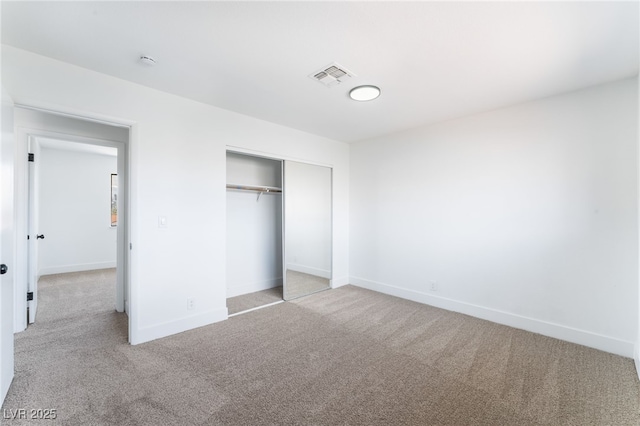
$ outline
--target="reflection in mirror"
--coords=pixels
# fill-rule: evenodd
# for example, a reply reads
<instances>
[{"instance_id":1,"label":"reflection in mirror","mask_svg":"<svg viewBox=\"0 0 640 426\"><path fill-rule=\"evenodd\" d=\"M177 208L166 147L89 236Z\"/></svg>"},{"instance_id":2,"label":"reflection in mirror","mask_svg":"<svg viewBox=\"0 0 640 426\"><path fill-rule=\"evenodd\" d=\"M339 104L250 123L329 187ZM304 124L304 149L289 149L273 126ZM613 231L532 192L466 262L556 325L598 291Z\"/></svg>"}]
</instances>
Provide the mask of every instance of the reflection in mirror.
<instances>
[{"instance_id":1,"label":"reflection in mirror","mask_svg":"<svg viewBox=\"0 0 640 426\"><path fill-rule=\"evenodd\" d=\"M285 212L285 264L284 299L289 300L330 288L331 274L332 218L331 189L332 177L330 168L285 160L284 168Z\"/></svg>"}]
</instances>

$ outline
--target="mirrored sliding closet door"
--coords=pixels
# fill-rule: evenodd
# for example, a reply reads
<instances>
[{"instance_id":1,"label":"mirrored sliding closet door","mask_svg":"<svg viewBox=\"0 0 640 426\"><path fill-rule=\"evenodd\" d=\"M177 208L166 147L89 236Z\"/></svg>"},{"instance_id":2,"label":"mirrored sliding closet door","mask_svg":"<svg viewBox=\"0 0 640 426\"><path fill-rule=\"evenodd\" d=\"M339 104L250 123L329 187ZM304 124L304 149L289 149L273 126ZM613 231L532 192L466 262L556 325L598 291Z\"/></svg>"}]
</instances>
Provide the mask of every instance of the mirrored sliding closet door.
<instances>
[{"instance_id":1,"label":"mirrored sliding closet door","mask_svg":"<svg viewBox=\"0 0 640 426\"><path fill-rule=\"evenodd\" d=\"M331 255L332 245L332 168L290 161L284 161L284 230L285 250L284 257L284 300L290 300L330 288L330 281L332 273Z\"/></svg>"}]
</instances>

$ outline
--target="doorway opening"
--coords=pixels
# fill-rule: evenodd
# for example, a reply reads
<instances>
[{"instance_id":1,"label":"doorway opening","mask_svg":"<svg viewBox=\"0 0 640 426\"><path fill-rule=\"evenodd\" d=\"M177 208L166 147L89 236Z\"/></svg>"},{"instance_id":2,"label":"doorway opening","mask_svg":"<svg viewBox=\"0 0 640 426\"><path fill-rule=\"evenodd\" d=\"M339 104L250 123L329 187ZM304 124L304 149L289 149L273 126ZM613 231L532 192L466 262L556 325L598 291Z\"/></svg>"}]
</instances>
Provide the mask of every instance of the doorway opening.
<instances>
[{"instance_id":1,"label":"doorway opening","mask_svg":"<svg viewBox=\"0 0 640 426\"><path fill-rule=\"evenodd\" d=\"M25 186L27 197L24 225L27 234L25 287L16 292L17 332L26 329L27 325L44 321L67 321L105 313L128 312L128 263L127 259L128 219L128 152L129 129L36 110L16 107L17 138L27 151L27 169ZM123 324L122 332L128 336L127 325ZM18 297L26 293L26 299Z\"/></svg>"}]
</instances>

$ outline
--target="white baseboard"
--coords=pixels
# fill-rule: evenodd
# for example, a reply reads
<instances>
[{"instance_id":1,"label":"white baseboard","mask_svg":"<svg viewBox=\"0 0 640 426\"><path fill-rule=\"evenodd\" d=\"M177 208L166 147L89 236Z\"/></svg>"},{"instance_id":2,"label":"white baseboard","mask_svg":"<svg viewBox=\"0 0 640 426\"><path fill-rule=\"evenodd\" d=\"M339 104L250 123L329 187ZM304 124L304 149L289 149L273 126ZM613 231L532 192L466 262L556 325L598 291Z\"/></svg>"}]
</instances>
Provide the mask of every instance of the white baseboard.
<instances>
[{"instance_id":1,"label":"white baseboard","mask_svg":"<svg viewBox=\"0 0 640 426\"><path fill-rule=\"evenodd\" d=\"M331 280L331 288L337 288L342 286L347 285L350 283L348 275L344 277L342 277L336 278Z\"/></svg>"},{"instance_id":2,"label":"white baseboard","mask_svg":"<svg viewBox=\"0 0 640 426\"><path fill-rule=\"evenodd\" d=\"M117 261L112 262L100 262L94 263L80 264L64 265L51 267L41 268L38 272L38 277L48 275L64 273L87 271L92 270L104 269L117 268Z\"/></svg>"},{"instance_id":3,"label":"white baseboard","mask_svg":"<svg viewBox=\"0 0 640 426\"><path fill-rule=\"evenodd\" d=\"M227 298L233 297L246 294L278 287L283 285L283 281L282 277L277 278L268 280L255 282L241 285L233 285L227 288Z\"/></svg>"},{"instance_id":4,"label":"white baseboard","mask_svg":"<svg viewBox=\"0 0 640 426\"><path fill-rule=\"evenodd\" d=\"M444 309L465 314L497 323L582 345L630 358L634 358L634 343L578 329L506 312L417 291L403 288L356 277L350 277L350 283L360 287ZM636 357L636 362L639 366L640 360Z\"/></svg>"},{"instance_id":5,"label":"white baseboard","mask_svg":"<svg viewBox=\"0 0 640 426\"><path fill-rule=\"evenodd\" d=\"M331 279L331 271L317 268L309 266L301 265L293 263L286 264L287 269L292 271L304 273L328 279Z\"/></svg>"},{"instance_id":6,"label":"white baseboard","mask_svg":"<svg viewBox=\"0 0 640 426\"><path fill-rule=\"evenodd\" d=\"M130 344L135 345L147 342L175 334L211 324L228 319L228 311L226 307L190 316L183 318L136 330L132 330L130 338Z\"/></svg>"}]
</instances>

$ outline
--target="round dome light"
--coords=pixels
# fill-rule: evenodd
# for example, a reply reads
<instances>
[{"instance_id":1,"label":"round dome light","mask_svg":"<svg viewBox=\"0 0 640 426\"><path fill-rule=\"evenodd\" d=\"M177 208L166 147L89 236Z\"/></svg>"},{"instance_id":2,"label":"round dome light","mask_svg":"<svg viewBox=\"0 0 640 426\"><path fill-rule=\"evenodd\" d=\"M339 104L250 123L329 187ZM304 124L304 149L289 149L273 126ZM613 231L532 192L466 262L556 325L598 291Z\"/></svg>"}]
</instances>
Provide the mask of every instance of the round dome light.
<instances>
[{"instance_id":1,"label":"round dome light","mask_svg":"<svg viewBox=\"0 0 640 426\"><path fill-rule=\"evenodd\" d=\"M379 88L375 86L369 85L364 85L353 88L349 93L349 95L353 100L360 101L369 101L375 99L379 96L381 92Z\"/></svg>"}]
</instances>

